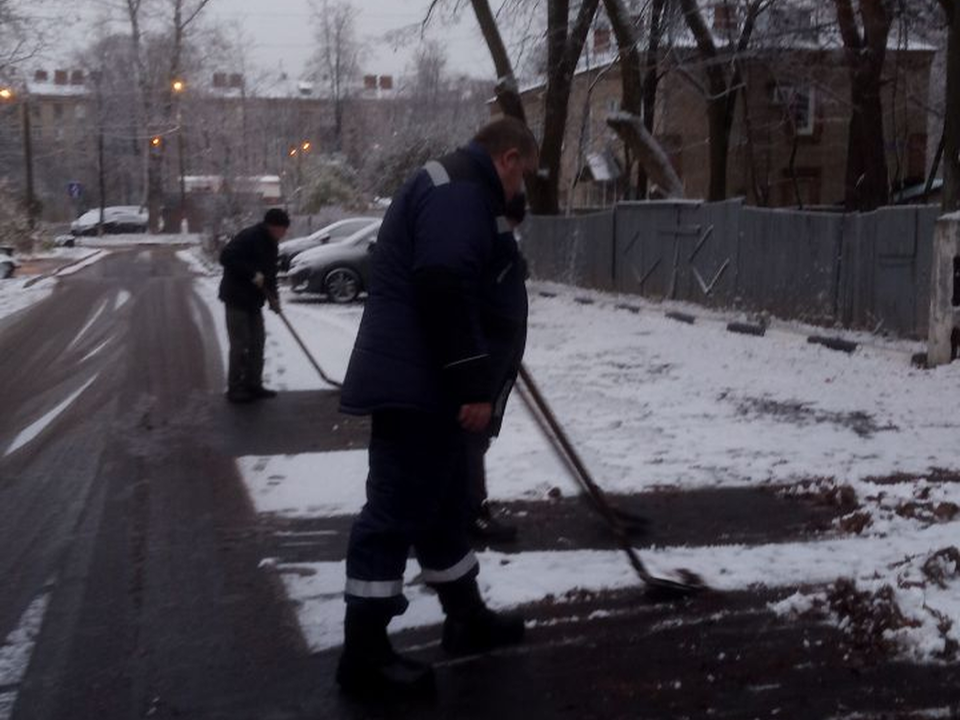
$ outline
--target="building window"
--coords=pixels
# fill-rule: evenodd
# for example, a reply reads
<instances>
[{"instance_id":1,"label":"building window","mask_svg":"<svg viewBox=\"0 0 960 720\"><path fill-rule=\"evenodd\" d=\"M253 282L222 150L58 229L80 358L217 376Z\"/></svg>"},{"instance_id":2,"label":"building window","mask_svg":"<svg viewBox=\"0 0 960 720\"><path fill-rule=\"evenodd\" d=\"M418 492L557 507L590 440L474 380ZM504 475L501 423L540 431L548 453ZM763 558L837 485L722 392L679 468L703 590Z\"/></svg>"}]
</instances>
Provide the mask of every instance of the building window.
<instances>
[{"instance_id":1,"label":"building window","mask_svg":"<svg viewBox=\"0 0 960 720\"><path fill-rule=\"evenodd\" d=\"M786 119L792 132L799 136L813 136L816 128L816 97L814 88L808 85L779 84L774 87L774 103L782 108Z\"/></svg>"},{"instance_id":2,"label":"building window","mask_svg":"<svg viewBox=\"0 0 960 720\"><path fill-rule=\"evenodd\" d=\"M86 105L82 103L75 106L75 117L78 119L85 119L87 116L87 109Z\"/></svg>"},{"instance_id":3,"label":"building window","mask_svg":"<svg viewBox=\"0 0 960 720\"><path fill-rule=\"evenodd\" d=\"M363 79L364 89L369 90L375 90L377 87L377 83L378 79L376 75L365 75Z\"/></svg>"},{"instance_id":4,"label":"building window","mask_svg":"<svg viewBox=\"0 0 960 720\"><path fill-rule=\"evenodd\" d=\"M229 87L234 88L241 88L243 85L243 75L238 73L234 73L229 75Z\"/></svg>"},{"instance_id":5,"label":"building window","mask_svg":"<svg viewBox=\"0 0 960 720\"><path fill-rule=\"evenodd\" d=\"M36 70L34 77L35 82L40 83L45 83L49 81L49 73L44 70Z\"/></svg>"},{"instance_id":6,"label":"building window","mask_svg":"<svg viewBox=\"0 0 960 720\"><path fill-rule=\"evenodd\" d=\"M222 88L227 86L227 77L226 73L219 72L213 74L213 86L217 88Z\"/></svg>"},{"instance_id":7,"label":"building window","mask_svg":"<svg viewBox=\"0 0 960 720\"><path fill-rule=\"evenodd\" d=\"M53 105L53 116L55 121L62 121L64 114L64 109L63 105L58 103Z\"/></svg>"},{"instance_id":8,"label":"building window","mask_svg":"<svg viewBox=\"0 0 960 720\"><path fill-rule=\"evenodd\" d=\"M70 83L73 85L84 85L84 72L81 70L73 70L71 74Z\"/></svg>"},{"instance_id":9,"label":"building window","mask_svg":"<svg viewBox=\"0 0 960 720\"><path fill-rule=\"evenodd\" d=\"M60 85L64 85L68 84L68 70L56 70L54 76L54 80L55 84Z\"/></svg>"},{"instance_id":10,"label":"building window","mask_svg":"<svg viewBox=\"0 0 960 720\"><path fill-rule=\"evenodd\" d=\"M393 90L393 77L390 75L386 75L384 76L380 76L379 81L379 85L381 90Z\"/></svg>"}]
</instances>

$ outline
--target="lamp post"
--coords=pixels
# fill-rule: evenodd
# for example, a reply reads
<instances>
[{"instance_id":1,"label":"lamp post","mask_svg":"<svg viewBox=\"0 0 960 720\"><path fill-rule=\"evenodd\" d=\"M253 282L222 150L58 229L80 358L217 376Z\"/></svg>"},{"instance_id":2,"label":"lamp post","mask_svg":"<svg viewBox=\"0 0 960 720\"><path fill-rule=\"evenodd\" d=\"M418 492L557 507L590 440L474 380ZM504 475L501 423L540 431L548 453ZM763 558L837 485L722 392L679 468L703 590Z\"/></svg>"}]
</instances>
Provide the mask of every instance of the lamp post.
<instances>
[{"instance_id":1,"label":"lamp post","mask_svg":"<svg viewBox=\"0 0 960 720\"><path fill-rule=\"evenodd\" d=\"M298 145L292 146L288 153L289 157L296 157L296 187L294 193L297 197L296 207L298 214L301 210L302 204L302 157L311 151L312 147L312 141L304 140Z\"/></svg>"},{"instance_id":2,"label":"lamp post","mask_svg":"<svg viewBox=\"0 0 960 720\"><path fill-rule=\"evenodd\" d=\"M186 89L186 83L180 79L174 79L171 85L172 90L176 99L176 111L178 154L179 188L180 194L180 212L181 228L186 218L186 198L185 175L185 165L184 142L182 122L182 95Z\"/></svg>"},{"instance_id":3,"label":"lamp post","mask_svg":"<svg viewBox=\"0 0 960 720\"><path fill-rule=\"evenodd\" d=\"M22 137L25 168L26 196L26 208L29 228L33 230L36 226L36 220L37 210L34 186L33 155L31 121L28 93L25 86L20 102ZM15 102L18 96L16 91L9 87L1 87L0 92L0 101L7 102Z\"/></svg>"}]
</instances>

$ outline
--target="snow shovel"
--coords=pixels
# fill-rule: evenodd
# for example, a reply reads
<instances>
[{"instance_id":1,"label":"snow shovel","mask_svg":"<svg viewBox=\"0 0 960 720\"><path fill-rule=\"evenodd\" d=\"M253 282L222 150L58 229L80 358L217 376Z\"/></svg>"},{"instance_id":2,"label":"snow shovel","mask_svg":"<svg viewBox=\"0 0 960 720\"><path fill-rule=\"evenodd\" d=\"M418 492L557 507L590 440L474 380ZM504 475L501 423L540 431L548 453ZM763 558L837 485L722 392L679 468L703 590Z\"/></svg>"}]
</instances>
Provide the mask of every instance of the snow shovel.
<instances>
[{"instance_id":1,"label":"snow shovel","mask_svg":"<svg viewBox=\"0 0 960 720\"><path fill-rule=\"evenodd\" d=\"M328 376L311 353L284 313L280 311L277 313L291 334L306 356L308 360L318 373L323 381L330 385L339 389L342 388L342 383L335 381Z\"/></svg>"},{"instance_id":2,"label":"snow shovel","mask_svg":"<svg viewBox=\"0 0 960 720\"><path fill-rule=\"evenodd\" d=\"M706 590L707 586L699 576L689 570L683 569L677 571L681 579L675 580L653 576L648 571L631 543L620 517L597 484L538 388L526 367L521 365L519 373L522 383L520 387L521 395L533 414L539 426L557 454L565 463L576 481L589 497L629 560L631 565L647 588L650 596L666 600L681 599Z\"/></svg>"}]
</instances>

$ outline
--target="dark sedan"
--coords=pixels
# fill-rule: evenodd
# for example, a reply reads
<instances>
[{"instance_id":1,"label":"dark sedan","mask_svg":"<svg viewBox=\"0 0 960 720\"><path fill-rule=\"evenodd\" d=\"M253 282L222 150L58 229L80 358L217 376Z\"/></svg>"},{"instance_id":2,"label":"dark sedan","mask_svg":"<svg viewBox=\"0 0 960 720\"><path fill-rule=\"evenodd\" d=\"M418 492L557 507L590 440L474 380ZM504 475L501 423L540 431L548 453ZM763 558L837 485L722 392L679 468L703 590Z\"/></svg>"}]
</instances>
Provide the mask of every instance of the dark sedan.
<instances>
[{"instance_id":1,"label":"dark sedan","mask_svg":"<svg viewBox=\"0 0 960 720\"><path fill-rule=\"evenodd\" d=\"M311 249L298 254L292 262L289 273L290 283L294 292L323 294L336 303L354 302L367 287L370 255L382 221L377 221L340 242Z\"/></svg>"}]
</instances>

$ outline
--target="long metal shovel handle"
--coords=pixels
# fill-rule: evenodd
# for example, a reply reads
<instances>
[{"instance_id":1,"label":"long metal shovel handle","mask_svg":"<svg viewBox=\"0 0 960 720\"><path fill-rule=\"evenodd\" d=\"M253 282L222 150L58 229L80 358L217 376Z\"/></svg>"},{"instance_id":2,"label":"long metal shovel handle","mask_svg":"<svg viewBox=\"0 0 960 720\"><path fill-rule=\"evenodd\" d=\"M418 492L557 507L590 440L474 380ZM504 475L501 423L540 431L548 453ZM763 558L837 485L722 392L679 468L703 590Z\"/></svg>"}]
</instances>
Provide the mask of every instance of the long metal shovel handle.
<instances>
[{"instance_id":1,"label":"long metal shovel handle","mask_svg":"<svg viewBox=\"0 0 960 720\"><path fill-rule=\"evenodd\" d=\"M304 353L308 360L318 373L324 382L339 389L342 389L342 383L332 379L326 374L283 312L281 310L277 313L293 337Z\"/></svg>"},{"instance_id":2,"label":"long metal shovel handle","mask_svg":"<svg viewBox=\"0 0 960 720\"><path fill-rule=\"evenodd\" d=\"M651 576L631 543L627 533L603 492L597 484L525 366L521 364L519 375L522 382L521 395L557 454L565 463L576 481L591 498L596 509L600 512L632 566L642 581L650 587L675 597L688 595L706 589L701 580L690 572L683 573L687 583Z\"/></svg>"}]
</instances>

